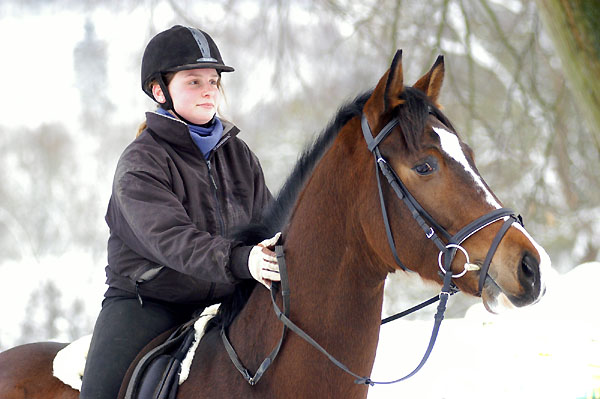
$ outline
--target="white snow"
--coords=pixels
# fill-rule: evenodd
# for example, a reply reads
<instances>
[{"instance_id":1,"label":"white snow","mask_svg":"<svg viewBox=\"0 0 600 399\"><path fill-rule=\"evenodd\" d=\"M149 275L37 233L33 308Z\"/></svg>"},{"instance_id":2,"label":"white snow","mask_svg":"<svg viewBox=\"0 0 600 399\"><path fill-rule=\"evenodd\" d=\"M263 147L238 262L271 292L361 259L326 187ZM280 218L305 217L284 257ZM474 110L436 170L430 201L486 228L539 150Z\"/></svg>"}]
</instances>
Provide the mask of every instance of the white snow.
<instances>
[{"instance_id":1,"label":"white snow","mask_svg":"<svg viewBox=\"0 0 600 399\"><path fill-rule=\"evenodd\" d=\"M600 280L600 262L582 264L561 277L554 274L545 297L536 305L498 316L487 313L481 305L472 306L464 319L448 319L443 321L435 348L428 362L420 372L409 380L388 386L377 386L370 388L368 399L389 398L449 399L541 398L572 399L600 397L600 313L597 308L597 285ZM395 379L408 374L419 362L427 346L433 325L432 321L398 321L382 327L377 355L372 377L376 381Z\"/></svg>"},{"instance_id":2,"label":"white snow","mask_svg":"<svg viewBox=\"0 0 600 399\"><path fill-rule=\"evenodd\" d=\"M17 261L6 261L0 264L0 315L2 322L0 330L0 348L5 349L14 345L21 340L22 324L27 320L32 320L34 325L45 323L39 318L45 318L46 303L31 302L31 297L33 293L44 288L45 284L52 283L59 291L56 299L61 310L70 311L75 300L81 300L84 313L79 315L71 315L72 320L59 320L56 324L58 331L58 336L44 338L50 340L66 342L73 338L69 332L69 327L76 321L87 324L75 326L80 329L89 328L84 333L90 333L100 308L106 286L104 285L105 277L104 267L106 262L86 252L72 251L61 256L47 256L39 258L29 256ZM84 320L74 318L83 316Z\"/></svg>"}]
</instances>

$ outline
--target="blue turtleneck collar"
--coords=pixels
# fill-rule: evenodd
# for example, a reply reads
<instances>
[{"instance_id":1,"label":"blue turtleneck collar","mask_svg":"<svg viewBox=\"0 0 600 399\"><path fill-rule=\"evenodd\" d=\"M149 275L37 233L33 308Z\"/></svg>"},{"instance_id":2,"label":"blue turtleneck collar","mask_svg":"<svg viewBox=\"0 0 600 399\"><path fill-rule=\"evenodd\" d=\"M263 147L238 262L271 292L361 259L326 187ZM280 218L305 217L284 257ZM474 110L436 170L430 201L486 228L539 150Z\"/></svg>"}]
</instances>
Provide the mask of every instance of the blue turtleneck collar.
<instances>
[{"instance_id":1,"label":"blue turtleneck collar","mask_svg":"<svg viewBox=\"0 0 600 399\"><path fill-rule=\"evenodd\" d=\"M223 127L222 123L218 117L214 116L211 121L204 125L187 124L191 137L194 142L203 154L206 160L210 155L210 153L221 139L223 132ZM161 108L157 108L156 113L178 120L169 112Z\"/></svg>"}]
</instances>

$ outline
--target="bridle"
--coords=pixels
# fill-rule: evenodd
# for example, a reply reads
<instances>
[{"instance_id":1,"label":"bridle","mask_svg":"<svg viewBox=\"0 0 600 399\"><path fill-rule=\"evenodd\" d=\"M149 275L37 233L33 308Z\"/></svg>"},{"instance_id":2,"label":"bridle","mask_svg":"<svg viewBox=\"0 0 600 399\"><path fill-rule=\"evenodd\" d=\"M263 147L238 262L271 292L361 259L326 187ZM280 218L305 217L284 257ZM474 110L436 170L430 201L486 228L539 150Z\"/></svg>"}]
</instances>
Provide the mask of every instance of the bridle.
<instances>
[{"instance_id":1,"label":"bridle","mask_svg":"<svg viewBox=\"0 0 600 399\"><path fill-rule=\"evenodd\" d=\"M461 277L468 271L480 270L478 293L481 294L492 258L501 240L513 222L523 223L521 217L516 215L514 211L508 208L502 208L496 209L478 218L459 230L456 234L452 235L443 227L423 208L409 191L392 167L386 160L381 153L379 145L393 130L400 123L396 117L385 125L374 138L364 112L361 117L361 127L368 149L373 153L375 162L377 182L381 208L388 242L396 262L402 270L407 271L411 270L401 262L397 252L386 209L379 171L384 175L397 197L403 201L416 221L425 233L427 239L433 241L440 251L438 261L441 272L445 277L453 260L457 250L461 250L467 259L464 270L459 274L450 276L456 278ZM481 267L470 263L467 251L460 245L467 239L482 229L503 218L507 218L492 243ZM438 233L446 239L446 243L439 237ZM444 265L442 265L442 256L444 256Z\"/></svg>"},{"instance_id":2,"label":"bridle","mask_svg":"<svg viewBox=\"0 0 600 399\"><path fill-rule=\"evenodd\" d=\"M429 344L421 361L415 369L404 377L392 381L376 382L353 372L346 366L330 354L310 336L289 319L290 295L289 282L283 248L281 244L275 246L280 272L281 282L272 284L271 297L276 315L283 324L283 329L279 342L253 375L244 367L227 337L225 327L221 328L222 341L234 365L250 385L255 385L274 361L283 343L287 330L291 330L323 354L334 364L345 372L356 378L354 383L367 385L384 384L392 384L408 379L419 371L426 362L435 344L449 297L459 291L451 279L461 277L469 271L479 270L480 274L478 292L481 295L492 259L502 239L512 224L516 222L522 225L522 218L509 208L496 209L476 219L452 235L433 218L418 202L412 195L392 167L381 154L379 145L399 124L398 118L392 118L374 138L364 112L361 116L362 131L369 150L373 153L381 208L387 239L395 261L403 271L412 271L401 262L397 252L388 216L381 183L380 172L386 179L397 197L404 202L414 219L423 230L427 239L432 240L439 249L438 262L443 281L442 288L439 295L409 310L383 320L382 324L403 316L439 300L437 311L434 317L434 325ZM461 245L467 239L484 228L504 218L504 222L491 244L485 259L481 266L470 263L468 253ZM451 270L451 265L458 249L463 253L467 261L463 271L453 276ZM276 303L276 295L280 285L283 299L283 312Z\"/></svg>"},{"instance_id":3,"label":"bridle","mask_svg":"<svg viewBox=\"0 0 600 399\"><path fill-rule=\"evenodd\" d=\"M426 362L434 346L444 315L449 296L459 291L451 279L461 277L469 271L480 271L478 294L482 294L484 285L492 259L503 237L514 222L522 223L522 218L509 208L502 208L496 209L478 218L462 228L456 234L452 235L433 218L418 202L406 187L393 168L386 160L381 153L379 145L393 130L399 123L398 118L394 118L384 126L374 138L364 112L361 116L361 127L368 149L373 153L375 165L380 204L388 242L396 263L405 271L412 271L401 262L397 252L387 213L379 171L386 179L398 198L404 202L414 219L423 230L427 239L432 240L439 250L438 262L443 279L442 289L438 297L440 302L438 306L432 333L428 347L419 365L408 375L393 381L375 382L368 378L359 378L354 382L373 385L378 384L390 384L406 380L418 372ZM481 266L470 263L468 253L461 245L467 239L484 228L501 219L506 219L492 242L484 261ZM467 261L462 272L453 275L451 271L451 265L458 249L463 253ZM424 304L434 303L437 299L424 302ZM437 234L441 235L447 240L446 244ZM392 317L383 321L391 321L397 317Z\"/></svg>"}]
</instances>

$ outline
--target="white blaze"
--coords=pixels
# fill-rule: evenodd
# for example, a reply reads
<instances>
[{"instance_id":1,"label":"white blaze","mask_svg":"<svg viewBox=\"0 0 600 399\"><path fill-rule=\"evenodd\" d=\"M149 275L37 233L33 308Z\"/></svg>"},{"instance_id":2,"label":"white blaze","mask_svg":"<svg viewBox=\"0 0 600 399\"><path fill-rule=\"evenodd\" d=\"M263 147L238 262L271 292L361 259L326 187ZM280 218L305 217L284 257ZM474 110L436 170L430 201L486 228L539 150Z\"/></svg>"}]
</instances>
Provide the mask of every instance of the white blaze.
<instances>
[{"instance_id":1,"label":"white blaze","mask_svg":"<svg viewBox=\"0 0 600 399\"><path fill-rule=\"evenodd\" d=\"M481 177L471 167L463 151L457 136L454 134L442 128L437 127L433 127L433 130L439 135L442 150L453 159L459 163L472 178L476 184L484 194L488 203L498 209L502 207L501 206L494 197L484 183Z\"/></svg>"}]
</instances>

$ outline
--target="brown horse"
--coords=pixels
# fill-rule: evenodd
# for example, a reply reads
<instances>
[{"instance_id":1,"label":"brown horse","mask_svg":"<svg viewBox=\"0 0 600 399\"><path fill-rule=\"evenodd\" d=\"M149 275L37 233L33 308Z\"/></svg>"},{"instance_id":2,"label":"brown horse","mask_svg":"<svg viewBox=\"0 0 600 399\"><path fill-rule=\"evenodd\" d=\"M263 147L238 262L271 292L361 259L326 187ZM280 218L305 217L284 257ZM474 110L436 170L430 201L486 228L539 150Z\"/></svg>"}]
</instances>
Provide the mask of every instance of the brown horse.
<instances>
[{"instance_id":1,"label":"brown horse","mask_svg":"<svg viewBox=\"0 0 600 399\"><path fill-rule=\"evenodd\" d=\"M404 87L401 57L400 52L373 91L362 95L342 108L312 147L305 152L265 219L264 231L255 240L283 228L291 294L290 318L320 344L357 374L368 376L372 370L378 341L385 277L399 268L390 249L381 210L384 202L396 251L403 264L423 278L441 283L437 247L414 219L406 204L397 198L391 185L382 184L380 197L373 157L366 144L361 128L362 115L376 136L392 119L398 121L379 145L380 152L397 176L431 218L453 235L475 220L499 209L501 205L478 173L469 147L459 139L450 123L442 114L437 103L444 75L444 64L441 56L431 69L411 87ZM288 332L279 355L258 383L252 386L245 381L229 359L217 328L208 331L200 343L188 380L179 389L177 398L366 398L369 385L353 384L354 378L343 372L296 334ZM541 269L550 266L547 254L518 223L502 223L505 218L487 223L467 237L450 265L455 285L466 294L480 295L489 311L498 311L504 306L524 306L536 302L544 293ZM62 344L38 343L15 348L0 355L0 395L1 399L32 398L76 398L78 393L52 377L52 359ZM250 370L255 370L278 342L282 327L273 311L268 291L259 285L250 295L236 317L230 316L227 334L241 361ZM486 271L475 270L485 265L489 249L504 224L508 226ZM461 277L468 253L470 269Z\"/></svg>"}]
</instances>

